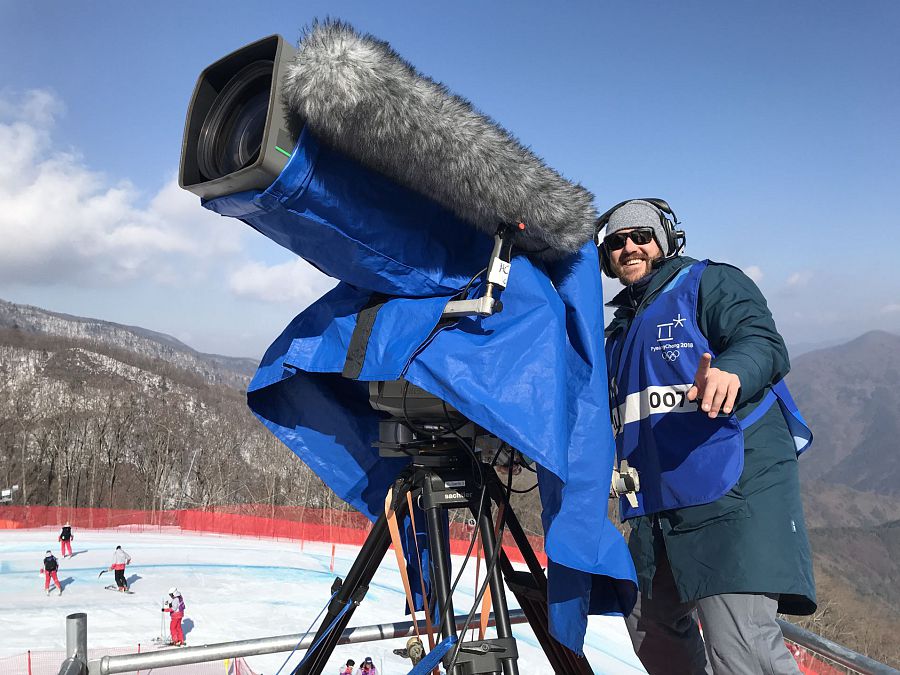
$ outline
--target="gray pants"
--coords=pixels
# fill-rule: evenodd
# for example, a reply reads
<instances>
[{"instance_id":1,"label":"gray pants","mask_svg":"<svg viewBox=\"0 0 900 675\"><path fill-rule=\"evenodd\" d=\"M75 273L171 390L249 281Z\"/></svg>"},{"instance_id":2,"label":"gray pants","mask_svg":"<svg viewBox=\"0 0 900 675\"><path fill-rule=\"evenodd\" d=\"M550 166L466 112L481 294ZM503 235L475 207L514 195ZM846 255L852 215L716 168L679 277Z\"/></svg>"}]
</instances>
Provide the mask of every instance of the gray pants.
<instances>
[{"instance_id":1,"label":"gray pants","mask_svg":"<svg viewBox=\"0 0 900 675\"><path fill-rule=\"evenodd\" d=\"M626 621L635 651L650 675L798 675L800 670L784 643L781 630L776 621L777 596L758 594L721 594L686 603L680 601L668 561L661 555L653 582L652 600L642 593L633 612ZM701 637L696 614L702 624L704 633Z\"/></svg>"}]
</instances>

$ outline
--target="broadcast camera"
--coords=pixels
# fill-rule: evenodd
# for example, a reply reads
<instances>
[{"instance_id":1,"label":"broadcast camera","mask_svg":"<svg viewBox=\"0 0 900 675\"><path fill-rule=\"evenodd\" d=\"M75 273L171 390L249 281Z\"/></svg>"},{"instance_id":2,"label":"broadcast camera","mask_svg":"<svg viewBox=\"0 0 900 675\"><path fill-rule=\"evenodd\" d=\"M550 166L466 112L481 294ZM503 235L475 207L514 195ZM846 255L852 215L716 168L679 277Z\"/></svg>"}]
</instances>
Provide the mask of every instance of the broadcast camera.
<instances>
[{"instance_id":1,"label":"broadcast camera","mask_svg":"<svg viewBox=\"0 0 900 675\"><path fill-rule=\"evenodd\" d=\"M179 185L206 200L250 190L266 190L286 166L304 121L285 102L285 83L298 52L280 36L274 35L245 46L210 65L200 75L189 105L181 154ZM451 410L457 419L462 419L459 413L438 398L404 381L371 383L371 405L376 409L391 413L391 421L382 422L382 453L400 438L408 439L415 435L409 423L426 422L427 415L445 418ZM498 224L494 233L494 243L486 268L485 282L481 297L449 300L441 313L444 320L470 316L488 316L503 309L499 296L507 284L514 247L527 228L523 222ZM572 197L583 198L583 191L567 185L557 175L558 190L569 189ZM489 210L475 194L474 206L467 203L461 210L467 212ZM395 405L385 407L385 391L402 392ZM474 430L475 425L468 423L453 432ZM544 245L537 253L558 256ZM410 391L415 391L415 406L406 400ZM588 208L580 220L590 220L592 214ZM547 210L535 200L533 211ZM455 196L457 203L472 197ZM398 418L402 407L403 419Z\"/></svg>"},{"instance_id":2,"label":"broadcast camera","mask_svg":"<svg viewBox=\"0 0 900 675\"><path fill-rule=\"evenodd\" d=\"M469 464L488 464L515 446L538 463L545 522L553 524L545 546L557 573L594 575L628 588L603 595L619 603L609 611L629 611L634 591L633 570L602 564L590 571L580 560L601 558L603 554L574 552L579 547L625 547L597 503L607 495L590 476L604 475L614 465L605 386L599 265L593 242L597 214L590 191L565 179L468 102L415 70L385 43L332 20L305 31L296 50L278 36L266 37L224 57L201 72L187 112L178 184L201 197L206 208L239 219L343 283L300 314L268 350L247 394L253 412L340 496L378 521L323 624L334 627L318 656L295 672L318 673L350 615L340 609L356 602L389 544L383 519L384 493L400 471L403 490L420 495L426 510L443 635L456 636L442 525L434 509L466 505L475 516L491 567L488 577L498 613L498 640L477 645L459 642L444 664L451 673L518 672L498 566L502 562L487 502L503 502L502 491L469 490L457 491L455 474ZM571 621L520 596L531 623L542 622L558 640L580 652L583 635ZM589 672L584 663L548 636L541 642L558 672ZM625 466L613 474L615 495L637 491L637 478ZM532 552L533 596L554 603ZM499 524L501 534L507 522L520 548L530 546L510 509ZM587 439L598 446L588 453L570 447ZM596 542L576 535L586 528L597 533ZM606 544L603 533L618 539Z\"/></svg>"}]
</instances>

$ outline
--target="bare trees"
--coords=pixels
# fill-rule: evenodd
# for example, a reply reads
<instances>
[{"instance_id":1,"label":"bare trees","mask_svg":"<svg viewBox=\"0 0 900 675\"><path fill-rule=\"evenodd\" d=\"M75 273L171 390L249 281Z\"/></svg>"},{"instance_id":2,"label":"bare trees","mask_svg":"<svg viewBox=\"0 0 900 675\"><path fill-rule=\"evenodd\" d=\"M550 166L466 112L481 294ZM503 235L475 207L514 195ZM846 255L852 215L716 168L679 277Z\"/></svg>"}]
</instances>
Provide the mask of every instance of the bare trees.
<instances>
[{"instance_id":1,"label":"bare trees","mask_svg":"<svg viewBox=\"0 0 900 675\"><path fill-rule=\"evenodd\" d=\"M18 503L79 507L102 507L148 509L197 508L248 502L278 505L347 508L304 464L260 425L247 408L243 393L226 386L214 385L189 372L134 354L125 355L81 342L0 330L0 480L21 485Z\"/></svg>"}]
</instances>

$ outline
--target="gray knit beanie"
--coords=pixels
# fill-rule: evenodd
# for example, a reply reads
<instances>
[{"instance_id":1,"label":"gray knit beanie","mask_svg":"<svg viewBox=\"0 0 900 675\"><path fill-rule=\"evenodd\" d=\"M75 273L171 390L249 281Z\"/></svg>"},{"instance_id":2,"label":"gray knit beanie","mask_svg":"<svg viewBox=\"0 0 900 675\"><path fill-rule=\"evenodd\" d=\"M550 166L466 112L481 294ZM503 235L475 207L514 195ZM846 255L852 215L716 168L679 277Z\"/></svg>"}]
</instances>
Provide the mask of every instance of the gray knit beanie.
<instances>
[{"instance_id":1,"label":"gray knit beanie","mask_svg":"<svg viewBox=\"0 0 900 675\"><path fill-rule=\"evenodd\" d=\"M621 229L642 228L648 228L652 229L656 240L663 254L668 255L667 247L668 247L666 235L661 221L662 215L659 209L647 201L641 200L631 200L612 212L605 229L605 237Z\"/></svg>"}]
</instances>

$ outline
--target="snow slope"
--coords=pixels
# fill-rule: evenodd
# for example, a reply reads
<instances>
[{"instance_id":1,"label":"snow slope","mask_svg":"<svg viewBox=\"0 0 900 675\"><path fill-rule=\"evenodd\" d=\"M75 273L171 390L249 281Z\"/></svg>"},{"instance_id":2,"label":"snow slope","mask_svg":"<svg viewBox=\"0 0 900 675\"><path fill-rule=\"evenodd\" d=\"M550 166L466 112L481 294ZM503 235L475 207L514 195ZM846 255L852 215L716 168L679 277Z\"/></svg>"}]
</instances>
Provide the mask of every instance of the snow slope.
<instances>
[{"instance_id":1,"label":"snow slope","mask_svg":"<svg viewBox=\"0 0 900 675\"><path fill-rule=\"evenodd\" d=\"M334 572L330 572L331 545L292 542L181 533L179 529L134 533L124 530L75 530L74 557L60 560L59 577L65 593L46 597L38 570L48 547L59 557L56 529L0 530L0 600L5 611L0 612L0 658L29 651L65 649L65 616L76 611L88 613L88 647L120 648L146 644L161 633L161 607L168 588L176 585L182 592L187 606L184 624L188 645L194 645L305 632L330 597L330 586L335 575L345 575L358 551L351 547L336 547ZM596 672L625 675L644 672L634 653L621 618L593 617L586 641L586 653ZM355 612L350 626L404 621L404 596L393 553L389 553L376 575L364 602ZM392 653L404 640L337 646L325 672L333 672L350 657L358 663L366 656L372 656L382 675L406 674L412 666ZM527 624L515 626L521 672L531 675L553 673ZM113 582L111 571L98 580L99 571L109 566L116 545L121 545L134 559L127 572L133 596L103 589ZM468 611L474 598L474 567L471 563L453 601L458 615ZM275 675L287 657L287 653L246 658L249 665L259 673ZM282 672L289 673L302 656L296 653ZM508 594L511 607L517 607L512 593Z\"/></svg>"}]
</instances>

